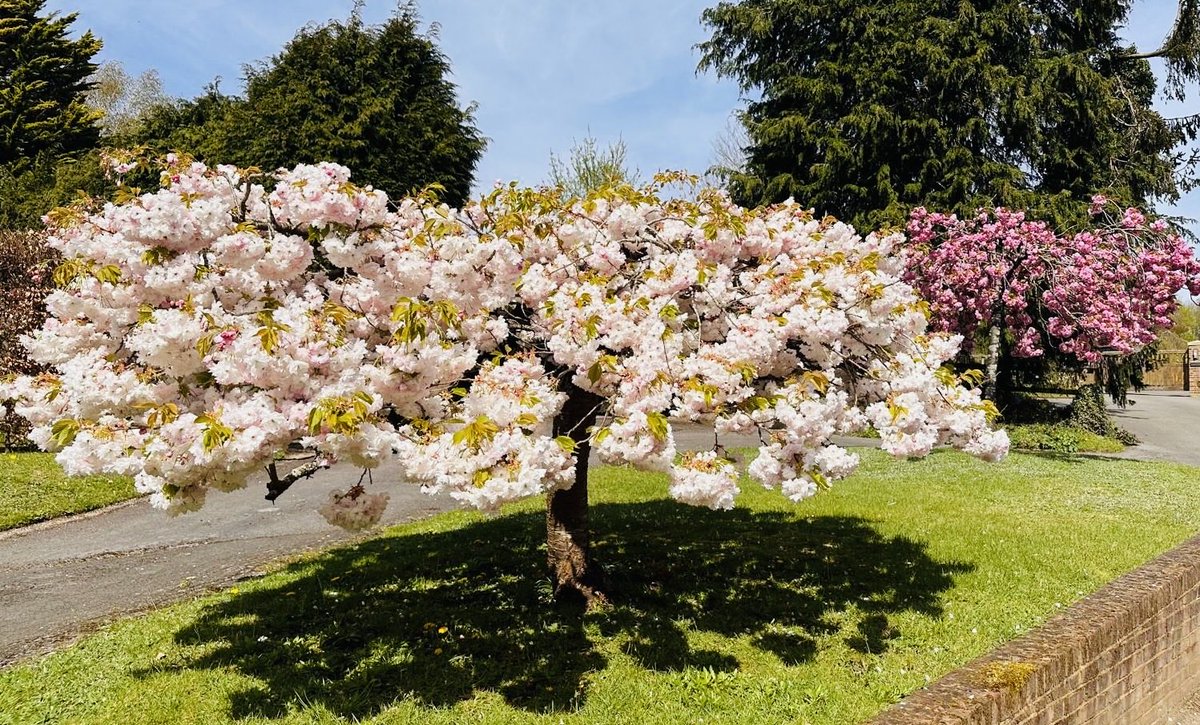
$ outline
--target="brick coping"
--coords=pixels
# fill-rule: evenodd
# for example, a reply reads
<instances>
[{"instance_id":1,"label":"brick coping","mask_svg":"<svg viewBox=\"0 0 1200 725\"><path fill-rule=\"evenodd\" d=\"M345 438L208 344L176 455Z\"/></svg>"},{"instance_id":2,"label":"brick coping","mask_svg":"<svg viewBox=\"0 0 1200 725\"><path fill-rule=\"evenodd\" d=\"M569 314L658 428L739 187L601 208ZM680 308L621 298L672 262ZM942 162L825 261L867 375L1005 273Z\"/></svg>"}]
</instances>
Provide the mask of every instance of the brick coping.
<instances>
[{"instance_id":1,"label":"brick coping","mask_svg":"<svg viewBox=\"0 0 1200 725\"><path fill-rule=\"evenodd\" d=\"M879 714L870 725L1036 725L1056 723L1166 723L1200 686L1200 539L1199 535L1085 597L1039 627L952 672Z\"/></svg>"}]
</instances>

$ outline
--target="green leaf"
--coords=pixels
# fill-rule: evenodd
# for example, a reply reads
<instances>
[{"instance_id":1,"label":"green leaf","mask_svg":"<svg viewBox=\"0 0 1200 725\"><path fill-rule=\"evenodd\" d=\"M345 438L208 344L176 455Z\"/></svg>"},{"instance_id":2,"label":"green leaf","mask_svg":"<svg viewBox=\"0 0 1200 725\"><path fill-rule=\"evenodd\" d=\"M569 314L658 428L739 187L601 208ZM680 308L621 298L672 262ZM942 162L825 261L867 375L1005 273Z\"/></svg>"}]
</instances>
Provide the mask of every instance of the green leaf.
<instances>
[{"instance_id":1,"label":"green leaf","mask_svg":"<svg viewBox=\"0 0 1200 725\"><path fill-rule=\"evenodd\" d=\"M648 427L651 433L657 440L662 441L667 440L669 432L669 423L667 417L659 412L651 412L646 414Z\"/></svg>"},{"instance_id":2,"label":"green leaf","mask_svg":"<svg viewBox=\"0 0 1200 725\"><path fill-rule=\"evenodd\" d=\"M141 262L147 266L157 266L173 259L178 255L170 250L160 246L156 246L144 252L141 257Z\"/></svg>"},{"instance_id":3,"label":"green leaf","mask_svg":"<svg viewBox=\"0 0 1200 725\"><path fill-rule=\"evenodd\" d=\"M823 372L817 371L805 371L801 376L802 381L812 387L821 395L825 395L828 389L830 382L829 378Z\"/></svg>"},{"instance_id":4,"label":"green leaf","mask_svg":"<svg viewBox=\"0 0 1200 725\"><path fill-rule=\"evenodd\" d=\"M62 419L54 423L51 428L52 439L57 446L61 448L67 447L74 441L81 429L81 425L79 421L74 419Z\"/></svg>"},{"instance_id":5,"label":"green leaf","mask_svg":"<svg viewBox=\"0 0 1200 725\"><path fill-rule=\"evenodd\" d=\"M201 442L205 453L210 452L224 444L232 438L233 430L219 421L213 414L206 414L197 417L197 422L202 428Z\"/></svg>"},{"instance_id":6,"label":"green leaf","mask_svg":"<svg viewBox=\"0 0 1200 725\"><path fill-rule=\"evenodd\" d=\"M118 266L109 264L102 267L95 272L94 276L100 281L106 283L116 285L121 279L121 270Z\"/></svg>"},{"instance_id":7,"label":"green leaf","mask_svg":"<svg viewBox=\"0 0 1200 725\"><path fill-rule=\"evenodd\" d=\"M154 319L154 308L146 303L141 303L138 308L138 315L136 324L140 326L152 322Z\"/></svg>"},{"instance_id":8,"label":"green leaf","mask_svg":"<svg viewBox=\"0 0 1200 725\"><path fill-rule=\"evenodd\" d=\"M310 412L308 418L308 430L310 435L317 435L320 433L325 416L325 412L321 406L317 404Z\"/></svg>"},{"instance_id":9,"label":"green leaf","mask_svg":"<svg viewBox=\"0 0 1200 725\"><path fill-rule=\"evenodd\" d=\"M477 450L483 444L491 441L499 431L499 427L487 416L481 415L455 432L452 439L455 444L466 445Z\"/></svg>"}]
</instances>

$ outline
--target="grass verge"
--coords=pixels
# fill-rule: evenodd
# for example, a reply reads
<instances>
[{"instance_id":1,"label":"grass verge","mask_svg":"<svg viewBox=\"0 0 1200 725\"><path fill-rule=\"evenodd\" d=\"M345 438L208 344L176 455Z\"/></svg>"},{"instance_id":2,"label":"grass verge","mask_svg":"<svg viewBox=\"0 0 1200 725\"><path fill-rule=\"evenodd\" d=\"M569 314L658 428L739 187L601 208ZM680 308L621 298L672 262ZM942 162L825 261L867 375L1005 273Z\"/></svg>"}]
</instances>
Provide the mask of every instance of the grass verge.
<instances>
[{"instance_id":1,"label":"grass verge","mask_svg":"<svg viewBox=\"0 0 1200 725\"><path fill-rule=\"evenodd\" d=\"M731 513L691 509L664 500L665 479L613 468L597 471L592 518L597 555L606 563L618 594L613 608L585 614L551 605L542 573L542 516L535 501L512 507L496 518L460 512L392 529L376 539L302 559L234 589L116 623L68 650L0 673L0 722L175 723L699 723L852 723L861 721L912 690L1030 628L1071 602L1188 537L1200 527L1200 505L1194 495L1196 469L1169 464L1019 454L996 466L940 451L920 462L897 462L870 450L854 478L799 506L749 484Z\"/></svg>"},{"instance_id":2,"label":"grass verge","mask_svg":"<svg viewBox=\"0 0 1200 725\"><path fill-rule=\"evenodd\" d=\"M131 498L137 495L130 478L114 476L67 477L55 462L52 454L42 453L0 453L0 531L68 514L83 512Z\"/></svg>"}]
</instances>

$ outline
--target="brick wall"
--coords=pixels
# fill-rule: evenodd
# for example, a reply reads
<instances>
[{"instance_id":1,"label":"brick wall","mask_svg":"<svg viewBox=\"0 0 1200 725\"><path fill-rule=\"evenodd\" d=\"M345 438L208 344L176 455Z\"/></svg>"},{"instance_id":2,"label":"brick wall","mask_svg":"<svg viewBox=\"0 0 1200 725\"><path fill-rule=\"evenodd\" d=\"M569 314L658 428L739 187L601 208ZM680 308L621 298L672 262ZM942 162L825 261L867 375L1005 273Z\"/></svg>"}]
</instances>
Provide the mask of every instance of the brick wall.
<instances>
[{"instance_id":1,"label":"brick wall","mask_svg":"<svg viewBox=\"0 0 1200 725\"><path fill-rule=\"evenodd\" d=\"M1196 341L1188 343L1187 353L1186 355L1189 380L1185 388L1191 392L1192 396L1200 396L1200 341Z\"/></svg>"},{"instance_id":2,"label":"brick wall","mask_svg":"<svg viewBox=\"0 0 1200 725\"><path fill-rule=\"evenodd\" d=\"M1096 725L1168 723L1200 685L1200 540L1199 536L1085 598L1039 628L955 671L892 707L871 722L877 725L1051 725L1059 723Z\"/></svg>"}]
</instances>

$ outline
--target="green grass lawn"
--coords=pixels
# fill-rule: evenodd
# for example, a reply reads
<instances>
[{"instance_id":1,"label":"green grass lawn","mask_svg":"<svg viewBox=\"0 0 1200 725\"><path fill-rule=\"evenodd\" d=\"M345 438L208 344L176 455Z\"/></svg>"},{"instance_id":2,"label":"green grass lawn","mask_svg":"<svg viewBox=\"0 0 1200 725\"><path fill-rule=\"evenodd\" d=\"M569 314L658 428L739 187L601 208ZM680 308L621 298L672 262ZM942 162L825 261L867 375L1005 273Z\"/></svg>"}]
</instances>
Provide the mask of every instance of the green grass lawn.
<instances>
[{"instance_id":1,"label":"green grass lawn","mask_svg":"<svg viewBox=\"0 0 1200 725\"><path fill-rule=\"evenodd\" d=\"M134 497L136 494L131 479L113 476L67 477L55 462L52 454L40 453L0 453L0 531L71 513L83 512Z\"/></svg>"},{"instance_id":2,"label":"green grass lawn","mask_svg":"<svg viewBox=\"0 0 1200 725\"><path fill-rule=\"evenodd\" d=\"M0 673L0 722L145 723L648 723L857 723L932 679L1021 633L1110 580L1200 530L1199 470L1177 465L1020 454L994 466L946 451L917 462L895 462L871 450L856 477L799 506L748 484L735 512L709 512L665 501L665 479L616 468L597 471L592 516L597 554L607 565L617 593L614 607L586 614L550 604L543 574L542 517L535 501L493 517L458 512L402 527L359 545L312 556L228 591L117 623L67 650Z\"/></svg>"}]
</instances>

